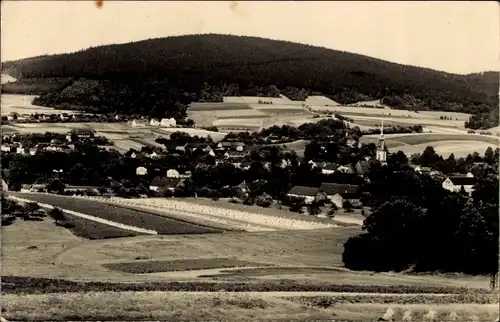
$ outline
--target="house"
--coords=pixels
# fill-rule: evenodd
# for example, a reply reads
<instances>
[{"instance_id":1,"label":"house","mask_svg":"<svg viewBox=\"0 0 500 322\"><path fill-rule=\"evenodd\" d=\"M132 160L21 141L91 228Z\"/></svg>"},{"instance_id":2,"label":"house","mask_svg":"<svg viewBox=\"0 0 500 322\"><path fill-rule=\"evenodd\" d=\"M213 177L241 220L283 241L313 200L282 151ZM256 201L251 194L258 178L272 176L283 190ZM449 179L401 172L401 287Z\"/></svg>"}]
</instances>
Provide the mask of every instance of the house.
<instances>
[{"instance_id":1,"label":"house","mask_svg":"<svg viewBox=\"0 0 500 322\"><path fill-rule=\"evenodd\" d=\"M347 173L350 168L351 167L349 167L342 165L340 166L336 169L336 170L343 173Z\"/></svg>"},{"instance_id":2,"label":"house","mask_svg":"<svg viewBox=\"0 0 500 322\"><path fill-rule=\"evenodd\" d=\"M226 141L222 142L219 142L216 147L217 148L224 150L225 150L244 151L246 146L245 143L241 142L231 142Z\"/></svg>"},{"instance_id":3,"label":"house","mask_svg":"<svg viewBox=\"0 0 500 322\"><path fill-rule=\"evenodd\" d=\"M19 117L19 113L15 112L11 112L7 117L7 118L9 121L12 120L17 120Z\"/></svg>"},{"instance_id":4,"label":"house","mask_svg":"<svg viewBox=\"0 0 500 322\"><path fill-rule=\"evenodd\" d=\"M95 138L95 131L91 129L85 128L76 128L78 129L73 129L67 133L66 140L69 142L82 139L91 139L91 140Z\"/></svg>"},{"instance_id":5,"label":"house","mask_svg":"<svg viewBox=\"0 0 500 322\"><path fill-rule=\"evenodd\" d=\"M199 149L207 153L208 153L213 150L209 143L188 143L184 145L184 149L185 151L188 150L191 152L193 152Z\"/></svg>"},{"instance_id":6,"label":"house","mask_svg":"<svg viewBox=\"0 0 500 322\"><path fill-rule=\"evenodd\" d=\"M160 121L157 119L154 118L150 120L150 125L153 126L160 126L161 122L160 124Z\"/></svg>"},{"instance_id":7,"label":"house","mask_svg":"<svg viewBox=\"0 0 500 322\"><path fill-rule=\"evenodd\" d=\"M46 190L46 185L44 184L23 184L21 187L21 192L27 193L28 192L45 192Z\"/></svg>"},{"instance_id":8,"label":"house","mask_svg":"<svg viewBox=\"0 0 500 322\"><path fill-rule=\"evenodd\" d=\"M16 153L18 154L25 155L25 154L29 154L30 152L29 148L23 147L17 147L16 149Z\"/></svg>"},{"instance_id":9,"label":"house","mask_svg":"<svg viewBox=\"0 0 500 322\"><path fill-rule=\"evenodd\" d=\"M422 175L430 175L430 174L432 171L433 170L429 167L428 167L417 165L414 169L414 171Z\"/></svg>"},{"instance_id":10,"label":"house","mask_svg":"<svg viewBox=\"0 0 500 322\"><path fill-rule=\"evenodd\" d=\"M70 117L68 113L61 113L63 114L59 114L59 117L61 120L62 121L68 120Z\"/></svg>"},{"instance_id":11,"label":"house","mask_svg":"<svg viewBox=\"0 0 500 322\"><path fill-rule=\"evenodd\" d=\"M1 151L4 152L11 152L14 147L13 145L9 144L2 144L0 148Z\"/></svg>"},{"instance_id":12,"label":"house","mask_svg":"<svg viewBox=\"0 0 500 322\"><path fill-rule=\"evenodd\" d=\"M344 201L348 200L354 207L361 207L362 205L360 199L361 194L360 191L360 187L357 185L344 184L330 183L323 183L320 188L327 194L329 200L333 203L339 208L343 208Z\"/></svg>"},{"instance_id":13,"label":"house","mask_svg":"<svg viewBox=\"0 0 500 322\"><path fill-rule=\"evenodd\" d=\"M167 169L166 176L168 178L180 178L180 174L177 170L173 169L169 169L168 171Z\"/></svg>"},{"instance_id":14,"label":"house","mask_svg":"<svg viewBox=\"0 0 500 322\"><path fill-rule=\"evenodd\" d=\"M29 184L22 184L21 187L20 192L23 193L27 193L31 192L30 189L31 185Z\"/></svg>"},{"instance_id":15,"label":"house","mask_svg":"<svg viewBox=\"0 0 500 322\"><path fill-rule=\"evenodd\" d=\"M347 146L351 147L355 147L356 143L357 143L356 140L355 140L352 138L347 138L346 143Z\"/></svg>"},{"instance_id":16,"label":"house","mask_svg":"<svg viewBox=\"0 0 500 322\"><path fill-rule=\"evenodd\" d=\"M473 191L473 186L475 185L476 181L477 180L473 177L465 176L461 175L463 176L452 176L448 177L443 181L442 186L445 189L453 192L457 192L461 191L462 187L463 187L465 191L469 194Z\"/></svg>"},{"instance_id":17,"label":"house","mask_svg":"<svg viewBox=\"0 0 500 322\"><path fill-rule=\"evenodd\" d=\"M156 151L152 151L152 152L153 153L149 154L149 158L153 159L158 158L160 157L160 153L159 155Z\"/></svg>"},{"instance_id":18,"label":"house","mask_svg":"<svg viewBox=\"0 0 500 322\"><path fill-rule=\"evenodd\" d=\"M162 127L176 127L176 120L173 118L163 118L162 120L161 118L160 125Z\"/></svg>"},{"instance_id":19,"label":"house","mask_svg":"<svg viewBox=\"0 0 500 322\"><path fill-rule=\"evenodd\" d=\"M147 175L148 171L145 167L144 167L141 166L136 169L136 175L141 176Z\"/></svg>"},{"instance_id":20,"label":"house","mask_svg":"<svg viewBox=\"0 0 500 322\"><path fill-rule=\"evenodd\" d=\"M335 172L337 170L338 166L337 164L329 162L326 162L320 165L323 174L331 174Z\"/></svg>"},{"instance_id":21,"label":"house","mask_svg":"<svg viewBox=\"0 0 500 322\"><path fill-rule=\"evenodd\" d=\"M91 192L95 194L99 194L100 192L98 187L92 186L73 186L69 185L64 188L64 192L72 192L83 191L87 191Z\"/></svg>"},{"instance_id":22,"label":"house","mask_svg":"<svg viewBox=\"0 0 500 322\"><path fill-rule=\"evenodd\" d=\"M370 170L370 165L369 161L363 160L359 160L355 166L356 172L360 175L364 176L368 174Z\"/></svg>"},{"instance_id":23,"label":"house","mask_svg":"<svg viewBox=\"0 0 500 322\"><path fill-rule=\"evenodd\" d=\"M320 188L301 186L294 186L288 191L287 196L290 197L300 198L304 198L306 204L309 204L315 201L317 202L321 201L325 201L329 198L328 197L325 192L320 189Z\"/></svg>"},{"instance_id":24,"label":"house","mask_svg":"<svg viewBox=\"0 0 500 322\"><path fill-rule=\"evenodd\" d=\"M242 151L229 151L225 153L224 156L227 159L236 160L240 160L244 158L247 154L246 152Z\"/></svg>"},{"instance_id":25,"label":"house","mask_svg":"<svg viewBox=\"0 0 500 322\"><path fill-rule=\"evenodd\" d=\"M265 141L268 143L275 143L279 142L281 138L279 136L275 135L271 135L267 137L266 136Z\"/></svg>"},{"instance_id":26,"label":"house","mask_svg":"<svg viewBox=\"0 0 500 322\"><path fill-rule=\"evenodd\" d=\"M146 120L138 119L134 119L131 123L132 127L146 127L148 126L148 122Z\"/></svg>"},{"instance_id":27,"label":"house","mask_svg":"<svg viewBox=\"0 0 500 322\"><path fill-rule=\"evenodd\" d=\"M248 186L245 180L243 181L239 184L236 186L234 187L240 189L242 192L246 194L249 190Z\"/></svg>"},{"instance_id":28,"label":"house","mask_svg":"<svg viewBox=\"0 0 500 322\"><path fill-rule=\"evenodd\" d=\"M165 191L167 190L174 191L182 185L184 179L178 178L177 178L155 177L150 184L150 190L158 192Z\"/></svg>"}]
</instances>

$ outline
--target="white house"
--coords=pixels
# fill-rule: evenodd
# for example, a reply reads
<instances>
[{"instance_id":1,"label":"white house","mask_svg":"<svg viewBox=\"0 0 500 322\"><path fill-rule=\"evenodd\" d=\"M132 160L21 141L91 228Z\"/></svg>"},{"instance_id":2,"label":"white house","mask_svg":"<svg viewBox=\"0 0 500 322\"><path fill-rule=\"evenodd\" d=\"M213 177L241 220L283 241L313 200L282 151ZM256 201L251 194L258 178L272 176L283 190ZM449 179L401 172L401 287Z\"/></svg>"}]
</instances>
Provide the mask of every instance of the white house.
<instances>
[{"instance_id":1,"label":"white house","mask_svg":"<svg viewBox=\"0 0 500 322\"><path fill-rule=\"evenodd\" d=\"M160 121L158 119L154 119L154 118L150 120L150 125L153 126L160 126Z\"/></svg>"},{"instance_id":2,"label":"white house","mask_svg":"<svg viewBox=\"0 0 500 322\"><path fill-rule=\"evenodd\" d=\"M12 148L12 145L7 144L3 144L0 149L1 149L2 152L10 152Z\"/></svg>"},{"instance_id":3,"label":"white house","mask_svg":"<svg viewBox=\"0 0 500 322\"><path fill-rule=\"evenodd\" d=\"M147 121L138 119L134 119L131 123L132 127L147 127Z\"/></svg>"},{"instance_id":4,"label":"white house","mask_svg":"<svg viewBox=\"0 0 500 322\"><path fill-rule=\"evenodd\" d=\"M466 193L470 194L473 190L473 186L475 185L476 181L474 177L464 176L450 176L443 181L442 186L445 189L453 192L457 192L461 191L462 187L463 187Z\"/></svg>"},{"instance_id":5,"label":"white house","mask_svg":"<svg viewBox=\"0 0 500 322\"><path fill-rule=\"evenodd\" d=\"M176 120L173 118L163 118L162 120L161 118L160 126L163 127L175 127L176 125Z\"/></svg>"},{"instance_id":6,"label":"white house","mask_svg":"<svg viewBox=\"0 0 500 322\"><path fill-rule=\"evenodd\" d=\"M141 176L146 175L148 172L146 168L141 166L137 168L136 171L136 175Z\"/></svg>"},{"instance_id":7,"label":"white house","mask_svg":"<svg viewBox=\"0 0 500 322\"><path fill-rule=\"evenodd\" d=\"M169 178L179 178L180 176L180 174L177 170L173 169L169 169L168 171L167 169L166 177Z\"/></svg>"},{"instance_id":8,"label":"white house","mask_svg":"<svg viewBox=\"0 0 500 322\"><path fill-rule=\"evenodd\" d=\"M340 166L336 169L336 170L340 172L346 173L350 168L346 166L342 165Z\"/></svg>"}]
</instances>

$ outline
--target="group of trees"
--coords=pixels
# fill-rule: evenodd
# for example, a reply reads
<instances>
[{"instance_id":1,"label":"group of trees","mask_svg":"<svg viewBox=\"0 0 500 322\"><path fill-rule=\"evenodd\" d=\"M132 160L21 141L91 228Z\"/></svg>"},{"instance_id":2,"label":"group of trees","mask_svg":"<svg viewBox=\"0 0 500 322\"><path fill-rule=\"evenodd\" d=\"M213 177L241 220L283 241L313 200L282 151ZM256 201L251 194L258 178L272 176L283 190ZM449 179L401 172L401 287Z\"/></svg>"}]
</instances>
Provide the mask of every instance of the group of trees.
<instances>
[{"instance_id":1,"label":"group of trees","mask_svg":"<svg viewBox=\"0 0 500 322\"><path fill-rule=\"evenodd\" d=\"M475 274L495 274L498 270L498 182L498 169L485 165L482 170L477 172L478 181L470 198L462 193L452 193L442 188L440 180L436 180L426 175L419 175L404 164L390 163L385 167L372 166L369 176L370 181L364 189L367 194L365 205L371 206L371 212L365 220L362 228L364 233L348 239L344 246L343 260L346 267L357 270L396 271L411 269L415 271L432 271L463 272Z\"/></svg>"},{"instance_id":2,"label":"group of trees","mask_svg":"<svg viewBox=\"0 0 500 322\"><path fill-rule=\"evenodd\" d=\"M46 212L42 209L38 203L34 202L29 202L21 204L14 200L5 198L2 192L1 197L2 210L1 217L1 226L8 226L14 223L14 222L18 217L26 221L41 221L48 214L54 221L58 225L67 227L70 225L63 211L59 208L55 207Z\"/></svg>"},{"instance_id":3,"label":"group of trees","mask_svg":"<svg viewBox=\"0 0 500 322\"><path fill-rule=\"evenodd\" d=\"M7 62L1 68L22 80L54 78L75 79L72 84L63 88L52 88L36 102L45 106L58 106L62 103L102 111L116 110L125 113L142 112L146 115L183 117L183 109L175 106L177 101L185 106L187 100L201 99L218 100L222 94L265 94L275 96L279 91L270 88L272 84L283 94L297 100L303 100L312 91L318 91L340 103L345 104L372 99L383 99L389 106L476 113L498 111L497 90L499 86L498 72L487 72L482 74L458 75L410 66L404 66L360 55L289 42L250 37L209 34L182 36L154 39L125 44L99 46L76 52ZM211 91L204 87L205 82L214 85Z\"/></svg>"},{"instance_id":4,"label":"group of trees","mask_svg":"<svg viewBox=\"0 0 500 322\"><path fill-rule=\"evenodd\" d=\"M477 152L470 153L464 158L455 158L454 154L451 154L445 159L440 155L436 153L433 147L429 145L421 154L419 153L415 154L410 157L412 164L424 166L440 172L444 174L460 173L475 172L474 175L479 175L478 171L482 171L483 167L491 168L495 171L494 169L498 169L499 165L499 147L494 150L490 147L487 148L482 156ZM401 160L406 159L406 156L399 154L393 154L392 157ZM474 163L485 163L479 167L474 167Z\"/></svg>"}]
</instances>

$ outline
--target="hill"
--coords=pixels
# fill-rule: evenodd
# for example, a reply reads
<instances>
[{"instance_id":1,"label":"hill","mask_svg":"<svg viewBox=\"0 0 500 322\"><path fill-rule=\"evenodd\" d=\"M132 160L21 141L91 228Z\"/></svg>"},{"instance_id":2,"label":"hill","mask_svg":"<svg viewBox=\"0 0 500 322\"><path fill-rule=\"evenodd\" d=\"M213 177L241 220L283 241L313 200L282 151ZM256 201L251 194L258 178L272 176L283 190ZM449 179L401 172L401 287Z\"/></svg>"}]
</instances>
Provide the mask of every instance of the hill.
<instances>
[{"instance_id":1,"label":"hill","mask_svg":"<svg viewBox=\"0 0 500 322\"><path fill-rule=\"evenodd\" d=\"M65 92L58 87L48 90L38 103L44 105L91 106L98 109L115 109L127 113L138 112L159 115L175 109L175 113L183 114L183 110L174 108L176 101L220 101L223 96L277 96L281 93L294 100L304 100L308 95L320 93L333 100L342 104L379 99L391 107L453 111L469 113L487 113L498 109L497 93L499 86L498 72L464 75L458 75L422 68L397 64L361 55L295 43L254 37L208 34L181 36L153 39L124 44L99 46L72 53L37 57L7 62L2 65L3 71L24 81L29 79L62 78L71 78L79 83ZM141 95L137 103L130 104L124 100ZM169 89L168 93L161 92L165 87ZM480 122L475 121L472 125L477 127ZM2 90L9 91L8 86Z\"/></svg>"}]
</instances>

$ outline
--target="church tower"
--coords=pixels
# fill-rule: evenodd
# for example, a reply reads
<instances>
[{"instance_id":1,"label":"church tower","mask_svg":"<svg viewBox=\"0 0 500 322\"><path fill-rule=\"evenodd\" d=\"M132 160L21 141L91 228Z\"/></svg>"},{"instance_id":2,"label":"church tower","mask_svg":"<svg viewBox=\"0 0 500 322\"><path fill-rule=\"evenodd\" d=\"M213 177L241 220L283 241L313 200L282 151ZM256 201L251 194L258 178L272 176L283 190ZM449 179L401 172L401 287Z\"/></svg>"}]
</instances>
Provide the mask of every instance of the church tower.
<instances>
[{"instance_id":1,"label":"church tower","mask_svg":"<svg viewBox=\"0 0 500 322\"><path fill-rule=\"evenodd\" d=\"M382 120L380 132L380 136L377 147L376 155L376 159L382 163L382 165L386 165L387 163L387 153L385 144L385 140L383 132L383 120Z\"/></svg>"}]
</instances>

